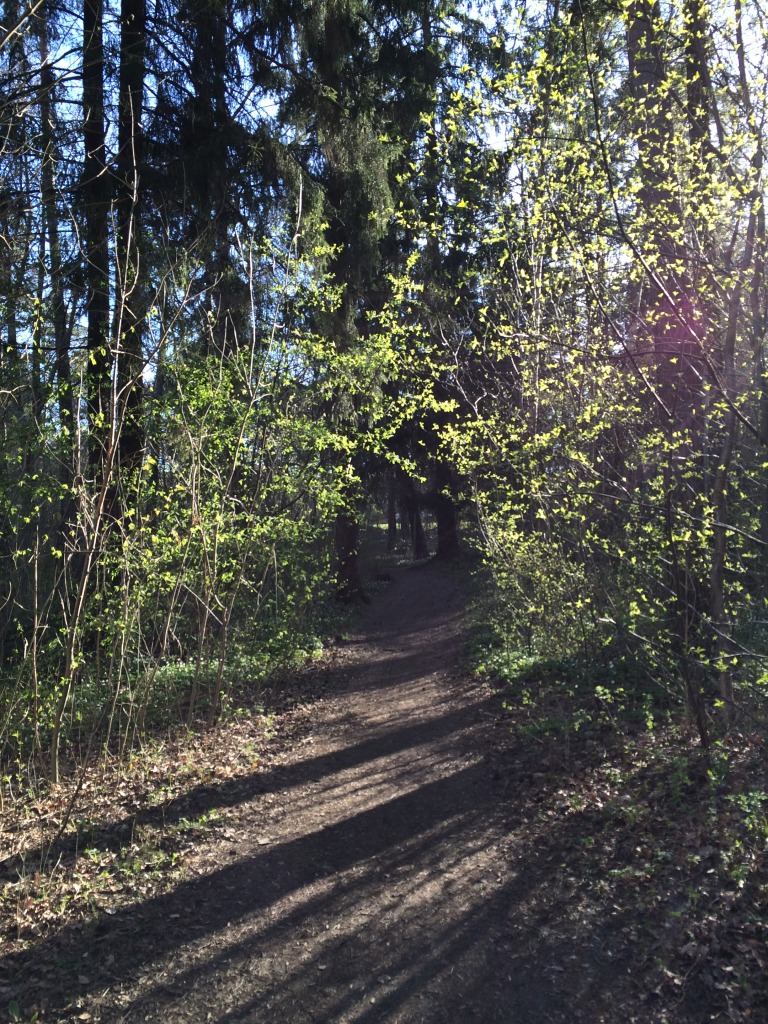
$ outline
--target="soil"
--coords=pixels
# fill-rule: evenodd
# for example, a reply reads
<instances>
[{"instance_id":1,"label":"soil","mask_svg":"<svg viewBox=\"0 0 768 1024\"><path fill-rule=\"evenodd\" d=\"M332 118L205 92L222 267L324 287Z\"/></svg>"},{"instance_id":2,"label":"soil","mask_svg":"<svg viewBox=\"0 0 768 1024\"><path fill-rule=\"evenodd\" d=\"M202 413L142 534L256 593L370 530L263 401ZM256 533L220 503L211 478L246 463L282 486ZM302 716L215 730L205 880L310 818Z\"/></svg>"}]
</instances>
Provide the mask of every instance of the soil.
<instances>
[{"instance_id":1,"label":"soil","mask_svg":"<svg viewBox=\"0 0 768 1024\"><path fill-rule=\"evenodd\" d=\"M558 819L557 792L546 758L533 769L508 736L498 700L462 666L465 596L461 572L434 565L397 569L360 618L351 636L339 639L323 670L329 676L326 692L280 755L240 780L210 785L188 800L186 814L221 808L225 825L186 862L184 874L173 886L129 905L112 907L85 926L70 924L1 959L0 988L23 1008L37 1005L41 1020L174 1024L418 1024L553 1024L582 1021L591 1024L660 1020L633 979L637 937L622 908L587 879L576 879L568 863L578 839L565 809ZM542 814L544 795L555 802L552 814Z\"/></svg>"}]
</instances>

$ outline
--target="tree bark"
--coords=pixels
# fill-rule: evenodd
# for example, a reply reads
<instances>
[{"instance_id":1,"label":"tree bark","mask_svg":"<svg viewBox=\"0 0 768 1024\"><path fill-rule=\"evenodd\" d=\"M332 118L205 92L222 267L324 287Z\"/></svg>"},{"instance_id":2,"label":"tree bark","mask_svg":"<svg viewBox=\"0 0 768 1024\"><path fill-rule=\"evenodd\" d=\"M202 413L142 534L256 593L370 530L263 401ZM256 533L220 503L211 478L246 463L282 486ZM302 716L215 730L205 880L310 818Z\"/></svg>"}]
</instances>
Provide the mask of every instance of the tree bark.
<instances>
[{"instance_id":1,"label":"tree bark","mask_svg":"<svg viewBox=\"0 0 768 1024\"><path fill-rule=\"evenodd\" d=\"M679 512L687 500L679 462L684 457L687 464L698 455L699 445L692 444L700 434L700 374L695 364L701 353L702 314L696 307L689 271L689 259L682 240L684 214L669 169L675 166L675 131L672 106L673 96L668 84L664 50L665 28L658 0L633 0L627 11L627 44L630 94L633 98L640 178L639 201L639 222L649 256L645 266L651 268L643 314L655 354L658 391L663 406L662 425L668 437L670 456L663 468L665 500L664 535L667 591L672 595L669 616L671 650L684 683L689 709L695 720L702 745L707 747L709 739L700 674L691 653L698 645L693 636L701 611L701 589L692 574L686 547L677 543ZM702 98L696 88L688 97L700 118ZM695 139L701 136L700 119L692 128Z\"/></svg>"},{"instance_id":2,"label":"tree bark","mask_svg":"<svg viewBox=\"0 0 768 1024\"><path fill-rule=\"evenodd\" d=\"M42 144L41 177L42 203L50 266L50 304L55 356L55 389L61 423L60 444L62 453L59 463L59 480L65 486L60 509L60 531L66 542L70 526L74 518L75 504L70 486L79 470L78 463L79 455L75 441L78 429L77 399L72 384L70 353L72 326L67 317L59 224L56 196L55 174L59 156L55 133L55 83L50 62L48 34L48 4L42 8L39 23L41 140Z\"/></svg>"},{"instance_id":3,"label":"tree bark","mask_svg":"<svg viewBox=\"0 0 768 1024\"><path fill-rule=\"evenodd\" d=\"M420 498L413 480L405 476L403 482L404 500L409 532L409 539L411 544L412 556L414 560L421 560L429 557L429 551L421 517Z\"/></svg>"},{"instance_id":4,"label":"tree bark","mask_svg":"<svg viewBox=\"0 0 768 1024\"><path fill-rule=\"evenodd\" d=\"M119 103L116 212L117 236L117 296L115 306L114 346L117 353L117 380L118 406L116 413L119 422L118 463L120 471L131 471L140 465L145 444L142 422L143 390L143 364L142 329L145 313L141 281L140 250L141 224L140 179L143 151L142 116L145 70L146 26L146 0L121 0L121 57L119 81Z\"/></svg>"},{"instance_id":5,"label":"tree bark","mask_svg":"<svg viewBox=\"0 0 768 1024\"><path fill-rule=\"evenodd\" d=\"M86 270L87 367L87 405L89 425L89 472L96 480L104 463L112 427L111 388L112 363L109 333L109 189L107 174L104 98L103 0L84 0L83 21L83 137L85 149L82 189Z\"/></svg>"},{"instance_id":6,"label":"tree bark","mask_svg":"<svg viewBox=\"0 0 768 1024\"><path fill-rule=\"evenodd\" d=\"M359 598L365 598L359 563L359 524L354 514L344 510L337 517L335 523L335 545L337 560L337 595L339 600L347 602Z\"/></svg>"},{"instance_id":7,"label":"tree bark","mask_svg":"<svg viewBox=\"0 0 768 1024\"><path fill-rule=\"evenodd\" d=\"M387 551L390 553L395 550L398 540L397 503L397 478L396 471L393 471L388 474L387 483Z\"/></svg>"},{"instance_id":8,"label":"tree bark","mask_svg":"<svg viewBox=\"0 0 768 1024\"><path fill-rule=\"evenodd\" d=\"M439 460L435 463L434 474L435 491L434 500L434 510L437 528L437 540L436 557L440 559L448 559L455 558L460 552L458 521L452 490L453 481L450 466L443 461Z\"/></svg>"}]
</instances>

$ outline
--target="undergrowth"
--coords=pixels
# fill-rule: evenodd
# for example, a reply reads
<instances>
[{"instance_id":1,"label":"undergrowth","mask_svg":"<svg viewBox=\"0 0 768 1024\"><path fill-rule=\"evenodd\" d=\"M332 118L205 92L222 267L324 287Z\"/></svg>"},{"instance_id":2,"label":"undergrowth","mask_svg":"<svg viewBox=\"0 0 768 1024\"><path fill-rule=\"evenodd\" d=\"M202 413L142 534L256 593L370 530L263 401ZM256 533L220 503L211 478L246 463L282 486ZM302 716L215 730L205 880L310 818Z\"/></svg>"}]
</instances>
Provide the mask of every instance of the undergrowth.
<instances>
[{"instance_id":1,"label":"undergrowth","mask_svg":"<svg viewBox=\"0 0 768 1024\"><path fill-rule=\"evenodd\" d=\"M637 948L637 971L649 988L641 994L650 1020L768 1020L768 750L760 706L745 710L737 726L715 732L709 749L703 749L678 690L655 676L647 658L610 644L553 655L542 635L525 644L509 629L491 583L484 575L471 615L467 656L470 665L493 691L512 752L534 794L535 814L544 828L565 828L571 852L559 870L577 890L596 892Z\"/></svg>"},{"instance_id":2,"label":"undergrowth","mask_svg":"<svg viewBox=\"0 0 768 1024\"><path fill-rule=\"evenodd\" d=\"M63 771L70 774L89 760L101 757L125 759L131 752L170 734L200 731L254 709L260 712L264 697L302 665L322 655L327 639L341 630L349 613L333 600L318 598L311 614L301 622L274 624L266 628L243 630L233 635L226 647L208 647L200 657L137 659L133 670L125 673L118 686L92 664L85 664L75 694L65 713L61 741ZM16 713L21 706L33 707L28 695L21 701L18 681L0 685L0 704L4 704L1 720L15 723L0 732L0 808L24 793L40 796L49 786L47 768L50 721L42 701L38 701L36 717Z\"/></svg>"}]
</instances>

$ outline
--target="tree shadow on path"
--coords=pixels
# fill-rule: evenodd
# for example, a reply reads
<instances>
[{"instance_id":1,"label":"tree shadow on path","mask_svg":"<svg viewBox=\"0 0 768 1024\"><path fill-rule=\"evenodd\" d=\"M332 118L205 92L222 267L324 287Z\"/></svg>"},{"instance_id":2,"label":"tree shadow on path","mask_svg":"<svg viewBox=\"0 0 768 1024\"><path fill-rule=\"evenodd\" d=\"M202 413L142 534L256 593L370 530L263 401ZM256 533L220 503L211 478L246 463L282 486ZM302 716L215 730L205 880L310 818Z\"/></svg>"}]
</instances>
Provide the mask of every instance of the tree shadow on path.
<instances>
[{"instance_id":1,"label":"tree shadow on path","mask_svg":"<svg viewBox=\"0 0 768 1024\"><path fill-rule=\"evenodd\" d=\"M480 688L454 682L461 635L454 609L440 615L426 573L397 579L408 600L394 593L372 615L372 636L327 721L326 747L242 782L206 787L196 797L212 809L254 801L254 829L220 854L220 863L201 876L185 879L171 891L101 917L87 928L71 926L0 962L6 984L22 1006L47 1002L42 1021L70 1021L259 1024L504 1022L508 1024L612 1020L605 949L621 923L601 915L568 917L569 897L558 878L559 835L528 831L509 796L515 777L496 778L487 760L488 698ZM285 796L278 810L266 814L258 803L260 790ZM402 651L387 651L393 637Z\"/></svg>"}]
</instances>

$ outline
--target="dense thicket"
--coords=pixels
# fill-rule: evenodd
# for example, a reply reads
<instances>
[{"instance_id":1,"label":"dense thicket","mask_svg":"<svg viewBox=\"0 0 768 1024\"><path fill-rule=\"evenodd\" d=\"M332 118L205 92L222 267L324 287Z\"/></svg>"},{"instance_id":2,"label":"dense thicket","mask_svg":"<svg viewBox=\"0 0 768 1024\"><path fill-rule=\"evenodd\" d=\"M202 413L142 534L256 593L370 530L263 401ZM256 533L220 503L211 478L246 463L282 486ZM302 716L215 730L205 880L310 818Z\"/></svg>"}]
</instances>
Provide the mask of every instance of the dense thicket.
<instances>
[{"instance_id":1,"label":"dense thicket","mask_svg":"<svg viewBox=\"0 0 768 1024\"><path fill-rule=\"evenodd\" d=\"M649 721L657 701L685 701L704 742L764 687L768 523L764 137L767 11L755 0L493 5L357 0L240 4L234 0L85 1L74 11L52 0L28 7L6 0L0 32L0 323L1 713L4 758L46 754L55 778L62 739L108 735L126 744L163 705L216 715L237 680L255 678L278 653L310 645L319 594L361 592L360 526L373 503L387 512L391 543L402 525L418 557L428 553L420 515L435 517L439 556L458 552L460 515L475 523L497 586L500 626L519 655L635 661L649 680L642 690Z\"/></svg>"}]
</instances>

